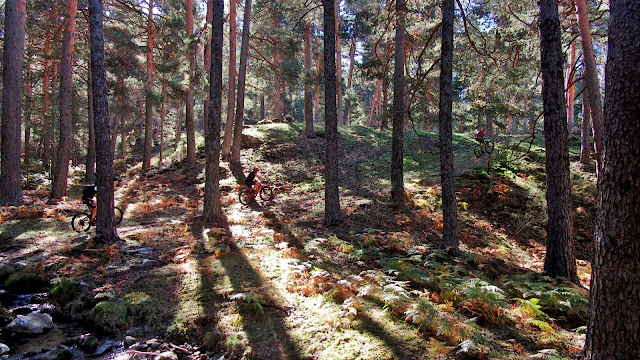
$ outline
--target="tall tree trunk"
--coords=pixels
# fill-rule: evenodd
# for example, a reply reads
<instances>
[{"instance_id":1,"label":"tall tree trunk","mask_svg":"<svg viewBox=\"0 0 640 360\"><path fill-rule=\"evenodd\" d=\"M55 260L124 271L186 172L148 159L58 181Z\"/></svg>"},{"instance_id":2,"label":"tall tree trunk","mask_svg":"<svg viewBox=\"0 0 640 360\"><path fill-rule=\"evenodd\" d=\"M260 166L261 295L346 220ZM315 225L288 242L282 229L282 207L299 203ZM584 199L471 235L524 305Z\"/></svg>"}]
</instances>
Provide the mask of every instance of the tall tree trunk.
<instances>
[{"instance_id":1,"label":"tall tree trunk","mask_svg":"<svg viewBox=\"0 0 640 360\"><path fill-rule=\"evenodd\" d=\"M371 105L370 113L368 121L368 125L371 126L375 125L379 119L380 112L376 110L380 109L379 108L382 86L382 78L376 78L376 85L374 93L372 98ZM374 114L376 115L374 118Z\"/></svg>"},{"instance_id":2,"label":"tall tree trunk","mask_svg":"<svg viewBox=\"0 0 640 360\"><path fill-rule=\"evenodd\" d=\"M611 0L610 4L609 43L606 72L603 143L605 151L598 184L598 194L595 239L589 320L585 348L586 359L640 359L640 290L640 226L638 220L640 216L640 143L640 123L637 118L640 110L640 3L635 1Z\"/></svg>"},{"instance_id":3,"label":"tall tree trunk","mask_svg":"<svg viewBox=\"0 0 640 360\"><path fill-rule=\"evenodd\" d=\"M159 162L160 166L163 166L164 138L165 138L164 130L166 113L165 102L166 104L167 82L163 80L161 90L162 94L161 95L161 106L160 137L160 143Z\"/></svg>"},{"instance_id":4,"label":"tall tree trunk","mask_svg":"<svg viewBox=\"0 0 640 360\"><path fill-rule=\"evenodd\" d=\"M121 158L126 164L127 137L125 125L125 117L121 115L119 116L120 123L120 132L121 142L120 144ZM119 81L121 90L118 94L117 98L118 103L124 108L124 94L125 88L124 81L124 77L120 77ZM114 154L115 158L115 152Z\"/></svg>"},{"instance_id":5,"label":"tall tree trunk","mask_svg":"<svg viewBox=\"0 0 640 360\"><path fill-rule=\"evenodd\" d=\"M206 44L204 50L204 67L207 75L210 77L211 59L211 35L206 36ZM204 101L203 132L205 136L205 142L206 140L206 135L208 131L208 125L209 103L208 98ZM207 26L211 26L213 13L212 15L213 8L211 4L211 0L207 0L207 10L206 17L205 21ZM205 93L209 94L209 85L208 82L205 86Z\"/></svg>"},{"instance_id":6,"label":"tall tree trunk","mask_svg":"<svg viewBox=\"0 0 640 360\"><path fill-rule=\"evenodd\" d=\"M183 106L178 105L178 112L176 120L176 152L180 147L180 154L182 154L182 145L181 140L183 124L182 126L182 120L184 116L185 107Z\"/></svg>"},{"instance_id":7,"label":"tall tree trunk","mask_svg":"<svg viewBox=\"0 0 640 360\"><path fill-rule=\"evenodd\" d=\"M278 119L282 119L283 115L281 95L283 92L281 88L281 80L279 75L280 67L280 56L277 41L274 37L273 42L273 53L274 75L274 90L273 94L274 110L274 118ZM272 15L272 21L274 29L278 28L280 26L278 18L274 15Z\"/></svg>"},{"instance_id":8,"label":"tall tree trunk","mask_svg":"<svg viewBox=\"0 0 640 360\"><path fill-rule=\"evenodd\" d=\"M312 86L313 82L312 65L312 48L311 25L306 22L304 32L304 50L305 56L304 64L305 68L304 91L304 111L305 131L304 136L308 138L315 137L313 126L313 93Z\"/></svg>"},{"instance_id":9,"label":"tall tree trunk","mask_svg":"<svg viewBox=\"0 0 640 360\"><path fill-rule=\"evenodd\" d=\"M336 41L335 45L336 49L336 60L337 82L336 86L337 88L337 117L338 124L345 124L343 109L342 82L342 68L341 39L339 30L340 16L340 8L339 10L341 0L336 0L334 5L335 9L335 27Z\"/></svg>"},{"instance_id":10,"label":"tall tree trunk","mask_svg":"<svg viewBox=\"0 0 640 360\"><path fill-rule=\"evenodd\" d=\"M574 82L575 76L574 69L575 71L576 57L576 47L575 42L571 42L569 50L569 63L567 69L566 83L567 113L567 118L568 128L571 132L571 128L574 122L574 110L575 88Z\"/></svg>"},{"instance_id":11,"label":"tall tree trunk","mask_svg":"<svg viewBox=\"0 0 640 360\"><path fill-rule=\"evenodd\" d=\"M153 17L154 0L149 0L148 2L149 10L147 16L147 33L146 64L145 102L145 121L144 144L143 160L142 169L143 173L149 170L151 165L152 149L153 115L152 90L153 92L153 60L154 38L155 35Z\"/></svg>"},{"instance_id":12,"label":"tall tree trunk","mask_svg":"<svg viewBox=\"0 0 640 360\"><path fill-rule=\"evenodd\" d=\"M49 169L51 161L51 145L53 137L51 129L50 104L50 95L51 87L50 83L51 73L51 60L49 56L44 56L43 81L42 89L43 93L43 103L42 107L43 115L43 150L42 157L43 167L46 171ZM45 37L45 54L51 54L51 39L52 35L48 32Z\"/></svg>"},{"instance_id":13,"label":"tall tree trunk","mask_svg":"<svg viewBox=\"0 0 640 360\"><path fill-rule=\"evenodd\" d=\"M236 10L236 0L230 0L229 25L230 29L229 40L228 77L227 115L224 135L222 147L222 154L223 158L229 158L231 154L232 139L234 124L234 116L236 89L236 39L237 35Z\"/></svg>"},{"instance_id":14,"label":"tall tree trunk","mask_svg":"<svg viewBox=\"0 0 640 360\"><path fill-rule=\"evenodd\" d=\"M88 107L88 116L89 140L88 151L87 153L86 164L85 181L90 184L94 184L96 179L95 178L95 168L96 154L95 133L94 120L93 103L93 99L92 84L91 71L89 68L88 75L88 85L87 89ZM113 137L114 142L116 137Z\"/></svg>"},{"instance_id":15,"label":"tall tree trunk","mask_svg":"<svg viewBox=\"0 0 640 360\"><path fill-rule=\"evenodd\" d=\"M452 138L452 109L453 91L452 87L453 75L452 69L453 59L453 44L454 0L442 0L442 12L443 16L441 58L439 115L440 125L439 133L440 137L440 152L441 174L443 221L443 235L442 248L447 249L453 253L459 253L457 230L457 206L454 179L454 162Z\"/></svg>"},{"instance_id":16,"label":"tall tree trunk","mask_svg":"<svg viewBox=\"0 0 640 360\"><path fill-rule=\"evenodd\" d=\"M66 195L70 159L72 143L72 100L73 98L72 89L74 41L74 37L76 22L77 0L67 0L64 25L62 57L60 69L60 138L57 155L55 171L52 185L51 198L58 199Z\"/></svg>"},{"instance_id":17,"label":"tall tree trunk","mask_svg":"<svg viewBox=\"0 0 640 360\"><path fill-rule=\"evenodd\" d=\"M405 107L404 100L404 57L405 5L404 0L396 0L397 24L396 28L393 85L394 94L393 99L393 120L392 143L391 172L391 201L398 206L404 204L403 158L403 144L404 138L403 134Z\"/></svg>"},{"instance_id":18,"label":"tall tree trunk","mask_svg":"<svg viewBox=\"0 0 640 360\"><path fill-rule=\"evenodd\" d=\"M335 0L323 0L324 15L324 75L325 97L325 127L326 147L325 154L326 158L325 163L325 222L326 226L334 226L343 222L343 216L340 209L340 205L338 183L338 145L337 118L336 91L337 84L336 75L336 53L335 45L336 41L335 26Z\"/></svg>"},{"instance_id":19,"label":"tall tree trunk","mask_svg":"<svg viewBox=\"0 0 640 360\"><path fill-rule=\"evenodd\" d=\"M33 111L33 74L32 76L30 65L28 65L27 72L27 77L25 86L27 91L26 108L24 114L25 129L24 136L24 155L22 161L22 170L26 173L27 183L27 190L28 188L28 180L30 168L31 146L32 115Z\"/></svg>"},{"instance_id":20,"label":"tall tree trunk","mask_svg":"<svg viewBox=\"0 0 640 360\"><path fill-rule=\"evenodd\" d=\"M388 86L389 80L388 73L387 75L386 72L382 75L384 76L382 82L382 118L380 127L384 129L388 128Z\"/></svg>"},{"instance_id":21,"label":"tall tree trunk","mask_svg":"<svg viewBox=\"0 0 640 360\"><path fill-rule=\"evenodd\" d=\"M96 134L96 142L100 144L109 144L111 132L109 120L106 81L106 72L104 60L104 41L102 19L102 0L90 0L89 11L90 33L91 63L94 110L94 118ZM96 184L98 189L97 196L96 232L105 242L109 243L118 240L114 220L114 193L113 170L113 156L110 146L98 146L96 150L97 180Z\"/></svg>"},{"instance_id":22,"label":"tall tree trunk","mask_svg":"<svg viewBox=\"0 0 640 360\"><path fill-rule=\"evenodd\" d=\"M245 5L243 23L243 31L241 48L239 74L238 73L237 103L235 115L231 162L231 167L241 172L240 158L242 145L242 132L244 112L245 88L249 42L252 0L245 0Z\"/></svg>"},{"instance_id":23,"label":"tall tree trunk","mask_svg":"<svg viewBox=\"0 0 640 360\"><path fill-rule=\"evenodd\" d=\"M485 126L487 135L491 138L494 136L493 126L494 116L494 110L492 109L487 109L486 112L486 121Z\"/></svg>"},{"instance_id":24,"label":"tall tree trunk","mask_svg":"<svg viewBox=\"0 0 640 360\"><path fill-rule=\"evenodd\" d=\"M51 117L50 127L51 131L50 156L51 163L49 168L49 172L51 179L53 179L56 166L57 158L56 156L57 152L57 138L55 130L54 121ZM58 92L58 69L59 63L54 60L52 66L51 98L52 102L56 102L57 99L59 99Z\"/></svg>"},{"instance_id":25,"label":"tall tree trunk","mask_svg":"<svg viewBox=\"0 0 640 360\"><path fill-rule=\"evenodd\" d=\"M188 69L188 88L186 94L186 116L185 123L187 135L187 164L190 168L196 166L196 150L195 135L194 112L194 88L195 66L195 56L196 44L193 40L193 0L186 0L187 35L190 41L188 53L189 68Z\"/></svg>"},{"instance_id":26,"label":"tall tree trunk","mask_svg":"<svg viewBox=\"0 0 640 360\"><path fill-rule=\"evenodd\" d=\"M222 116L222 63L223 29L224 4L223 0L214 0L210 5L213 9L211 52L212 58L210 71L209 116L207 120L209 123L206 135L206 172L203 215L205 222L212 224L220 220L222 213L220 201L219 185L220 177L219 168L221 144L220 143L220 136ZM250 12L250 0L249 1L248 9ZM247 22L244 26L248 26Z\"/></svg>"},{"instance_id":27,"label":"tall tree trunk","mask_svg":"<svg viewBox=\"0 0 640 360\"><path fill-rule=\"evenodd\" d=\"M350 89L352 86L352 82L354 66L355 59L356 47L357 42L355 38L354 37L353 42L350 50L349 57L350 61L348 74L347 89Z\"/></svg>"},{"instance_id":28,"label":"tall tree trunk","mask_svg":"<svg viewBox=\"0 0 640 360\"><path fill-rule=\"evenodd\" d=\"M316 61L317 76L315 80L315 86L314 109L314 122L319 122L320 110L321 87L321 81L320 74L322 74L322 60L318 54L317 63Z\"/></svg>"},{"instance_id":29,"label":"tall tree trunk","mask_svg":"<svg viewBox=\"0 0 640 360\"><path fill-rule=\"evenodd\" d=\"M578 27L581 38L583 54L584 71L585 87L589 90L587 99L591 113L591 118L593 126L594 142L594 151L596 155L596 169L598 173L601 167L603 152L604 152L602 139L603 123L602 104L601 100L600 83L596 66L595 57L592 41L586 0L575 0L575 4L578 18Z\"/></svg>"},{"instance_id":30,"label":"tall tree trunk","mask_svg":"<svg viewBox=\"0 0 640 360\"><path fill-rule=\"evenodd\" d=\"M262 94L260 96L260 120L264 119L265 117L265 96L266 95Z\"/></svg>"},{"instance_id":31,"label":"tall tree trunk","mask_svg":"<svg viewBox=\"0 0 640 360\"><path fill-rule=\"evenodd\" d=\"M570 208L571 204L568 149L568 137L562 68L563 62L560 27L557 0L540 0L538 3L540 8L539 25L541 35L542 85L546 155L546 192L548 225L547 226L547 249L544 267L545 273L550 276L562 276L573 282L578 282L573 246L572 231L572 225L570 219Z\"/></svg>"},{"instance_id":32,"label":"tall tree trunk","mask_svg":"<svg viewBox=\"0 0 640 360\"><path fill-rule=\"evenodd\" d=\"M585 96L583 99L583 112L582 110L583 118L581 124L581 142L580 163L583 165L587 165L589 161L591 150L591 134L592 128L590 115L590 111L588 107L588 103Z\"/></svg>"}]
</instances>

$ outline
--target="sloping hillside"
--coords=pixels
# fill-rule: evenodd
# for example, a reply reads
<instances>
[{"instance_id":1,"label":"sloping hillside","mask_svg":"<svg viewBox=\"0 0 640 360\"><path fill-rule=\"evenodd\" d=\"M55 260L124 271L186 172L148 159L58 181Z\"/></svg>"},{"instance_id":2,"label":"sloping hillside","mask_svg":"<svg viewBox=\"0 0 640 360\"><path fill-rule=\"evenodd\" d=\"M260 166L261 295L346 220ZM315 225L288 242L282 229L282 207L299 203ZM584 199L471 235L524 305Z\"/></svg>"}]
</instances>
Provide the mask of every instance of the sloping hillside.
<instances>
[{"instance_id":1,"label":"sloping hillside","mask_svg":"<svg viewBox=\"0 0 640 360\"><path fill-rule=\"evenodd\" d=\"M202 168L187 170L178 162L141 178L139 166L128 169L117 181L116 203L125 210L125 219L119 228L120 242L106 245L87 235L78 235L68 226L73 213L84 209L79 200L80 184L76 182L67 201L56 206L46 206L45 191L29 191L25 207L0 209L2 306L9 309L25 284L40 284L28 292L47 294L31 302L48 303L57 328L41 336L12 335L6 329L0 335L0 342L9 345L12 354L21 353L35 357L56 354L86 355L106 347L102 358L153 358L159 355L193 359L419 359L484 359L572 358L582 350L588 305L589 262L595 188L592 174L572 165L572 174L580 286L542 275L545 235L543 152L538 138L529 152L506 147L512 139L502 139L491 158L473 156L474 141L463 133L454 137L462 256L454 258L439 249L442 224L439 204L437 136L431 133L406 133L405 160L406 208L390 206L390 132L361 127L340 128L340 193L345 222L341 227L326 228L323 223L323 186L324 138L302 139L300 124L252 125L246 129L248 149L242 151L245 170L259 165L264 183L277 189L276 200L244 206L237 201L239 185L226 168L221 186L227 223L218 228L204 229L200 222L204 173ZM2 310L3 327L18 314ZM87 333L95 342L87 346Z\"/></svg>"}]
</instances>

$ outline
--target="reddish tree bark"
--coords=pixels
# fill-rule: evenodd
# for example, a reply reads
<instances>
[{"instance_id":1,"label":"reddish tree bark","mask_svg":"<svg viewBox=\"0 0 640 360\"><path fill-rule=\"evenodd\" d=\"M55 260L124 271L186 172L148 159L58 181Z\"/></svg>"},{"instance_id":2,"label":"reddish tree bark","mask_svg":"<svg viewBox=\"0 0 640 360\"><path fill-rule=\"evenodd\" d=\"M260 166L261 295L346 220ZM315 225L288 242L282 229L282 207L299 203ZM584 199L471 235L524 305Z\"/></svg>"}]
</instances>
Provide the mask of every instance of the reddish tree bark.
<instances>
[{"instance_id":1,"label":"reddish tree bark","mask_svg":"<svg viewBox=\"0 0 640 360\"><path fill-rule=\"evenodd\" d=\"M584 96L583 99L583 109L582 114L583 116L581 124L581 143L580 162L583 166L588 164L591 152L591 137L592 127L590 115L590 111L588 107L588 103ZM585 92L589 90L585 90Z\"/></svg>"},{"instance_id":2,"label":"reddish tree bark","mask_svg":"<svg viewBox=\"0 0 640 360\"><path fill-rule=\"evenodd\" d=\"M152 101L153 81L153 60L154 38L155 34L153 16L154 0L149 0L148 4L149 8L147 18L147 36L146 59L146 71L145 94L145 121L144 144L142 171L147 172L151 165L152 149L153 125L153 105Z\"/></svg>"},{"instance_id":3,"label":"reddish tree bark","mask_svg":"<svg viewBox=\"0 0 640 360\"><path fill-rule=\"evenodd\" d=\"M188 88L186 94L186 99L185 103L186 107L186 115L185 122L187 137L187 165L193 168L196 164L196 150L195 135L194 112L194 87L195 67L196 43L192 41L189 45L188 58L189 63L188 76ZM193 0L187 0L186 2L187 34L190 40L193 40Z\"/></svg>"},{"instance_id":4,"label":"reddish tree bark","mask_svg":"<svg viewBox=\"0 0 640 360\"><path fill-rule=\"evenodd\" d=\"M42 86L43 92L43 145L42 160L44 169L49 169L51 160L51 154L52 132L46 130L51 128L50 107L50 92L51 86L50 82L51 74L51 61L48 55L44 57L43 80L43 84ZM45 37L45 54L50 54L51 50L51 39L52 35L48 32Z\"/></svg>"},{"instance_id":5,"label":"reddish tree bark","mask_svg":"<svg viewBox=\"0 0 640 360\"><path fill-rule=\"evenodd\" d=\"M585 87L590 90L586 98L589 103L590 114L593 126L594 144L594 149L596 156L596 169L598 173L602 162L603 145L602 141L603 121L601 96L600 87L596 65L588 16L588 12L586 0L575 0L575 4L578 18L578 26L581 38L583 54L584 71Z\"/></svg>"},{"instance_id":6,"label":"reddish tree bark","mask_svg":"<svg viewBox=\"0 0 640 360\"><path fill-rule=\"evenodd\" d=\"M67 0L65 19L64 24L62 58L60 65L60 121L59 125L60 139L58 146L56 165L52 185L51 198L56 199L60 198L66 195L70 159L72 143L72 104L73 94L72 94L74 41L74 37L76 22L77 0Z\"/></svg>"},{"instance_id":7,"label":"reddish tree bark","mask_svg":"<svg viewBox=\"0 0 640 360\"><path fill-rule=\"evenodd\" d=\"M304 51L305 55L304 60L305 69L304 90L304 111L305 131L304 136L309 138L314 136L315 138L313 126L313 94L312 85L313 81L312 66L312 48L311 25L307 23L304 30Z\"/></svg>"}]
</instances>

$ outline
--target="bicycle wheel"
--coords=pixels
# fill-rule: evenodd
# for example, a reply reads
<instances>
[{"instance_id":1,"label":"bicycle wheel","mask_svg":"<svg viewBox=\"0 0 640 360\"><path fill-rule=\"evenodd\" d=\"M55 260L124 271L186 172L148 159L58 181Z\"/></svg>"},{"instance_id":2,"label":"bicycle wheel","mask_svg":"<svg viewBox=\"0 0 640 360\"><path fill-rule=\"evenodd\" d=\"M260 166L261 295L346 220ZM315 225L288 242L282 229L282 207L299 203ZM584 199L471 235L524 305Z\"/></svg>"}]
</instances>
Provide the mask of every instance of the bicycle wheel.
<instances>
[{"instance_id":1,"label":"bicycle wheel","mask_svg":"<svg viewBox=\"0 0 640 360\"><path fill-rule=\"evenodd\" d=\"M115 225L119 225L122 221L123 217L123 213L121 209L117 207L114 207L114 215Z\"/></svg>"},{"instance_id":2,"label":"bicycle wheel","mask_svg":"<svg viewBox=\"0 0 640 360\"><path fill-rule=\"evenodd\" d=\"M72 228L77 232L85 232L89 230L91 226L90 219L91 219L91 215L86 213L77 213L72 219Z\"/></svg>"},{"instance_id":3,"label":"bicycle wheel","mask_svg":"<svg viewBox=\"0 0 640 360\"><path fill-rule=\"evenodd\" d=\"M244 205L248 205L253 199L253 197L250 190L248 189L243 189L239 194L239 199L240 203Z\"/></svg>"},{"instance_id":4,"label":"bicycle wheel","mask_svg":"<svg viewBox=\"0 0 640 360\"><path fill-rule=\"evenodd\" d=\"M272 188L267 186L263 186L260 190L260 198L264 201L269 201L273 199L274 197L274 192Z\"/></svg>"},{"instance_id":5,"label":"bicycle wheel","mask_svg":"<svg viewBox=\"0 0 640 360\"><path fill-rule=\"evenodd\" d=\"M481 144L477 144L474 148L474 153L476 157L480 157L483 153L484 152L483 145Z\"/></svg>"},{"instance_id":6,"label":"bicycle wheel","mask_svg":"<svg viewBox=\"0 0 640 360\"><path fill-rule=\"evenodd\" d=\"M487 140L484 148L485 152L489 154L490 153L494 150L495 145L493 141Z\"/></svg>"}]
</instances>

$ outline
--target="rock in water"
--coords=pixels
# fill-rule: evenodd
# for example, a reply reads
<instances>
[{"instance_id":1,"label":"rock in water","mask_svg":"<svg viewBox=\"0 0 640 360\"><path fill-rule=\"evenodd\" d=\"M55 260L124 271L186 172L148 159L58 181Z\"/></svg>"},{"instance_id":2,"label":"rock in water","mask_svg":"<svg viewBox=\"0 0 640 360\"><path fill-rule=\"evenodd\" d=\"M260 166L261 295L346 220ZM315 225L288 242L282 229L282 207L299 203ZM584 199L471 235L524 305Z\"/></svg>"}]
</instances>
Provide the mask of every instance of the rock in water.
<instances>
[{"instance_id":1,"label":"rock in water","mask_svg":"<svg viewBox=\"0 0 640 360\"><path fill-rule=\"evenodd\" d=\"M41 313L32 313L25 315L19 315L6 327L7 331L15 333L36 334L41 334L46 331L53 329L55 326L50 315Z\"/></svg>"}]
</instances>

